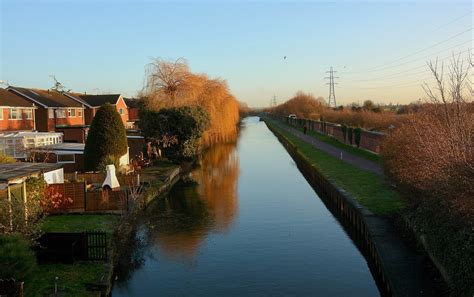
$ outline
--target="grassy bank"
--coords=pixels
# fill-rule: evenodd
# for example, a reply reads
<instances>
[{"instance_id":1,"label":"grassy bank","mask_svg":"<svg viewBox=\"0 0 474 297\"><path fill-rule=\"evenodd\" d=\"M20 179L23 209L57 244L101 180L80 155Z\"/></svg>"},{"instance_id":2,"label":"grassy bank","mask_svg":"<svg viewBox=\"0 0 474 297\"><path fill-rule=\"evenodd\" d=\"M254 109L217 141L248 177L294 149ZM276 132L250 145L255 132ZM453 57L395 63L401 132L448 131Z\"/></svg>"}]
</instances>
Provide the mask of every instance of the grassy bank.
<instances>
[{"instance_id":1,"label":"grassy bank","mask_svg":"<svg viewBox=\"0 0 474 297\"><path fill-rule=\"evenodd\" d=\"M405 204L398 194L390 186L386 184L383 178L369 172L361 170L358 168L315 148L311 145L301 140L290 133L274 124L271 119L265 119L266 123L297 147L304 157L326 177L334 181L337 185L350 193L363 205L375 214L382 215L388 215L395 214L403 208Z\"/></svg>"},{"instance_id":2,"label":"grassy bank","mask_svg":"<svg viewBox=\"0 0 474 297\"><path fill-rule=\"evenodd\" d=\"M91 296L91 291L87 290L86 283L96 283L102 276L104 272L104 265L107 265L102 261L78 261L73 264L48 264L38 265L37 271L25 283L26 296L49 296L54 292L55 278L58 277L58 288L62 296ZM110 247L113 230L119 217L112 215L78 214L76 215L56 215L47 217L41 224L41 230L44 232L81 232L97 230L102 230L106 232L109 246Z\"/></svg>"}]
</instances>

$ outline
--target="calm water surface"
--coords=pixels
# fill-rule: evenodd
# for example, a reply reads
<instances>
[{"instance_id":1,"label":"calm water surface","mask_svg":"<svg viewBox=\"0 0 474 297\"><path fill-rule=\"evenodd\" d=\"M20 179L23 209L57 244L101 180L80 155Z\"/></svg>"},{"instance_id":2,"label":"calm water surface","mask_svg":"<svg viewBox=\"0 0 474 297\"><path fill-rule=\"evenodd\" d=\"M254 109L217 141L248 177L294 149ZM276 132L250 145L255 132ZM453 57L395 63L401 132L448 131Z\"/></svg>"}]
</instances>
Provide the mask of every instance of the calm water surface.
<instances>
[{"instance_id":1,"label":"calm water surface","mask_svg":"<svg viewBox=\"0 0 474 297\"><path fill-rule=\"evenodd\" d=\"M293 161L276 138L258 118L251 117L245 120L237 145L219 145L204 154L200 167L191 174L196 183L181 184L175 187L168 197L154 204L144 218L138 233L139 242L136 247L130 264L115 284L112 296L316 296L367 297L380 295L365 260L333 215L327 209L296 167Z\"/></svg>"}]
</instances>

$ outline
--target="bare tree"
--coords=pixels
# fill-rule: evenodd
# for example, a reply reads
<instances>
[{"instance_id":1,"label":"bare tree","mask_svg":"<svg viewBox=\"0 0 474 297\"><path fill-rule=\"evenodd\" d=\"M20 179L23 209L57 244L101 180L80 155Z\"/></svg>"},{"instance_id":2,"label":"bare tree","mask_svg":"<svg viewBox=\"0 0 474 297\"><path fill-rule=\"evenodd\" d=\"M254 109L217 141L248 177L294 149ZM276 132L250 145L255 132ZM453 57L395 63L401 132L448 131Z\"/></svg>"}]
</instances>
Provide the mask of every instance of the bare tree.
<instances>
[{"instance_id":1,"label":"bare tree","mask_svg":"<svg viewBox=\"0 0 474 297\"><path fill-rule=\"evenodd\" d=\"M179 58L174 61L167 61L160 58L157 58L148 65L147 74L146 93L152 95L157 94L164 95L170 100L175 103L180 86L185 82L185 81L189 74L189 68L185 59Z\"/></svg>"}]
</instances>

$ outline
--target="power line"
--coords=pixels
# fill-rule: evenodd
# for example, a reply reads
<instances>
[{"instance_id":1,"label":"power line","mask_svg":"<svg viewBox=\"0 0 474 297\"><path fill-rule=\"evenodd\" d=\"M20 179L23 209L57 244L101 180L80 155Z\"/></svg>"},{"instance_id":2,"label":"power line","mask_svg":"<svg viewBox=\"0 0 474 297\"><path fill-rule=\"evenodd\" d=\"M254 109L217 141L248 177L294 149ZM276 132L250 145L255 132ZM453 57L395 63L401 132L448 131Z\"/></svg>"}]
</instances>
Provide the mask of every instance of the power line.
<instances>
[{"instance_id":1,"label":"power line","mask_svg":"<svg viewBox=\"0 0 474 297\"><path fill-rule=\"evenodd\" d=\"M468 32L472 31L473 28L472 27L467 30L461 32L457 34L446 39L436 43L430 46L417 51L413 53L402 57L392 61L393 62L384 63L384 65L399 61L417 54L421 52L423 52L427 50L437 46L451 40L459 36ZM368 69L368 71L373 71L373 70L384 66L382 64L381 66L373 67L372 69Z\"/></svg>"},{"instance_id":2,"label":"power line","mask_svg":"<svg viewBox=\"0 0 474 297\"><path fill-rule=\"evenodd\" d=\"M412 73L408 73L411 71L426 67L426 63L425 65L422 65L415 67L399 72L383 76L379 76L376 78L367 79L353 80L349 80L346 82L352 82L373 81L379 81L385 79L390 79L412 75L421 74L429 70L427 69L425 70L420 72ZM452 55L449 55L437 60L438 62L447 60L452 58ZM459 53L460 54L462 54L470 51L472 49L468 49L466 50Z\"/></svg>"},{"instance_id":3,"label":"power line","mask_svg":"<svg viewBox=\"0 0 474 297\"><path fill-rule=\"evenodd\" d=\"M328 106L331 107L337 107L336 101L335 90L335 83L334 79L340 77L334 77L334 73L338 72L336 71L334 71L332 66L331 65L330 70L325 73L329 73L329 77L325 77L325 79L329 79L329 83L326 83L329 85L329 89Z\"/></svg>"}]
</instances>

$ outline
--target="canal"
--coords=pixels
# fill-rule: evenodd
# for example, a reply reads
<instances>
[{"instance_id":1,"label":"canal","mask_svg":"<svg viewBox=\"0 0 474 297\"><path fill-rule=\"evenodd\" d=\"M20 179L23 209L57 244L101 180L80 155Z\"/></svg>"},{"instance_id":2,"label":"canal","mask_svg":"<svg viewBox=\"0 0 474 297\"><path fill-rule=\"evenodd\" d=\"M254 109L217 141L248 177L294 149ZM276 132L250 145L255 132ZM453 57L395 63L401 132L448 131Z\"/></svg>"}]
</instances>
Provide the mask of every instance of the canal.
<instances>
[{"instance_id":1,"label":"canal","mask_svg":"<svg viewBox=\"0 0 474 297\"><path fill-rule=\"evenodd\" d=\"M202 156L201 166L191 173L193 182L179 183L167 197L154 203L143 218L138 231L136 247L129 264L119 276L114 286L112 296L340 296L362 297L381 296L366 261L338 221L326 207L302 175L284 148L264 123L255 117L245 118L237 144L216 145Z\"/></svg>"}]
</instances>

